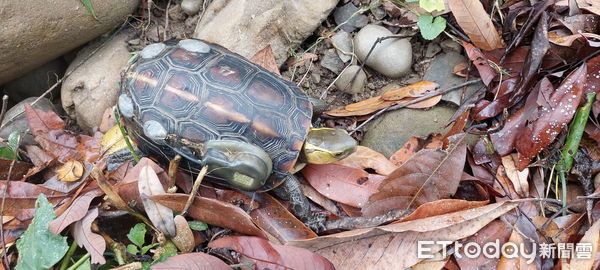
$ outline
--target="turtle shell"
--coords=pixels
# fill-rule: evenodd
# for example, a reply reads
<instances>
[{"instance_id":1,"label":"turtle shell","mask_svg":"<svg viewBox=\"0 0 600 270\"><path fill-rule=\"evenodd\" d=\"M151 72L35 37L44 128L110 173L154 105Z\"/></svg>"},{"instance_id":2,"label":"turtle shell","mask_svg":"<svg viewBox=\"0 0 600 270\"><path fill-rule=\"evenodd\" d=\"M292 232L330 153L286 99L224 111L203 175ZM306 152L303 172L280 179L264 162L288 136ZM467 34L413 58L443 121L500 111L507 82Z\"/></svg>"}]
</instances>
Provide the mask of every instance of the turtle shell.
<instances>
[{"instance_id":1,"label":"turtle shell","mask_svg":"<svg viewBox=\"0 0 600 270\"><path fill-rule=\"evenodd\" d=\"M218 139L229 139L252 143L264 149L270 156L273 162L273 173L261 190L269 190L282 182L295 164L311 124L312 107L307 96L296 85L234 53L219 45L194 39L184 39L152 44L143 49L123 75L119 108L125 120L125 126L143 152L164 162L171 159L178 153L191 150L169 141L152 139L144 133L144 125L158 123L170 138L184 139L190 142L197 143ZM201 168L200 164L185 161L180 167L196 173ZM132 109L124 110L121 105L122 99L131 99Z\"/></svg>"}]
</instances>

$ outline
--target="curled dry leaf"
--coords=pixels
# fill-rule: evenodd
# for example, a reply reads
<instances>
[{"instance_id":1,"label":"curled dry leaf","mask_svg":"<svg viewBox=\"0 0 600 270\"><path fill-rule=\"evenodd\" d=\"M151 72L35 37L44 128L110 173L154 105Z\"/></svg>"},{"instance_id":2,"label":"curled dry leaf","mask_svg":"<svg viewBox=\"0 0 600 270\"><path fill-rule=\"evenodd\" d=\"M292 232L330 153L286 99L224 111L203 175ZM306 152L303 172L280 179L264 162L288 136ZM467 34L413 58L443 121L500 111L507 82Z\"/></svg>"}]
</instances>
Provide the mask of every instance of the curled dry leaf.
<instances>
[{"instance_id":1,"label":"curled dry leaf","mask_svg":"<svg viewBox=\"0 0 600 270\"><path fill-rule=\"evenodd\" d=\"M490 66L487 59L480 49L477 48L471 44L467 42L463 41L462 44L469 58L479 73L479 75L485 85L489 85L490 83L496 75L496 71ZM475 1L473 0L465 0L468 1ZM458 1L463 1L461 0L455 0Z\"/></svg>"},{"instance_id":2,"label":"curled dry leaf","mask_svg":"<svg viewBox=\"0 0 600 270\"><path fill-rule=\"evenodd\" d=\"M395 223L405 222L408 221L446 214L483 206L489 203L489 201L469 201L453 199L444 199L427 203L420 206L413 212L409 215L399 220L394 222Z\"/></svg>"},{"instance_id":3,"label":"curled dry leaf","mask_svg":"<svg viewBox=\"0 0 600 270\"><path fill-rule=\"evenodd\" d=\"M176 229L176 233L175 237L171 238L173 242L182 253L188 253L192 251L195 245L193 233L188 224L186 219L182 215L178 215L174 217L174 221Z\"/></svg>"},{"instance_id":4,"label":"curled dry leaf","mask_svg":"<svg viewBox=\"0 0 600 270\"><path fill-rule=\"evenodd\" d=\"M84 247L91 255L91 263L96 264L102 264L107 263L103 255L106 248L106 242L102 236L91 231L91 227L92 223L98 215L98 208L93 209L88 211L86 215L82 220L78 221L74 224L73 231L73 237L80 247Z\"/></svg>"},{"instance_id":5,"label":"curled dry leaf","mask_svg":"<svg viewBox=\"0 0 600 270\"><path fill-rule=\"evenodd\" d=\"M150 166L144 166L140 172L139 176L138 185L140 196L144 206L144 208L148 217L156 227L159 230L166 235L171 238L176 235L176 230L173 218L173 213L171 209L163 205L152 200L149 196L156 195L160 195L166 193L155 172Z\"/></svg>"},{"instance_id":6,"label":"curled dry leaf","mask_svg":"<svg viewBox=\"0 0 600 270\"><path fill-rule=\"evenodd\" d=\"M274 237L282 243L286 243L290 241L314 238L318 236L315 233L293 215L277 200L268 194L266 193L257 193L254 197L260 206L250 212L250 215L253 219L255 224L268 234Z\"/></svg>"},{"instance_id":7,"label":"curled dry leaf","mask_svg":"<svg viewBox=\"0 0 600 270\"><path fill-rule=\"evenodd\" d=\"M324 164L320 165L314 164L308 164L302 171L303 176L314 188L326 197L332 200L355 207L360 208L364 206L370 196L377 191L379 185L385 176L370 174L363 170L334 164Z\"/></svg>"},{"instance_id":8,"label":"curled dry leaf","mask_svg":"<svg viewBox=\"0 0 600 270\"><path fill-rule=\"evenodd\" d=\"M210 270L231 270L232 268L224 262L218 258L201 252L195 252L197 253L182 254L174 256L168 258L163 262L158 263L152 266L152 269L162 270L185 269Z\"/></svg>"},{"instance_id":9,"label":"curled dry leaf","mask_svg":"<svg viewBox=\"0 0 600 270\"><path fill-rule=\"evenodd\" d=\"M520 170L517 169L515 164L516 156L517 155L513 154L502 157L502 165L504 166L505 172L507 176L511 181L516 192L518 194L523 198L528 197L529 191L529 182L528 184L529 169L527 168Z\"/></svg>"},{"instance_id":10,"label":"curled dry leaf","mask_svg":"<svg viewBox=\"0 0 600 270\"><path fill-rule=\"evenodd\" d=\"M399 166L411 157L417 152L422 149L428 149L432 150L443 147L443 142L441 134L437 133L433 133L427 136L414 136L409 139L400 149L390 156L390 160L394 165Z\"/></svg>"},{"instance_id":11,"label":"curled dry leaf","mask_svg":"<svg viewBox=\"0 0 600 270\"><path fill-rule=\"evenodd\" d=\"M247 213L237 206L214 199L197 196L188 211L189 216L197 220L201 220L209 224L222 227L227 228L242 234L265 237L261 230L253 223L252 219ZM151 199L178 212L182 212L189 195L185 194L169 194L155 195L151 196Z\"/></svg>"},{"instance_id":12,"label":"curled dry leaf","mask_svg":"<svg viewBox=\"0 0 600 270\"><path fill-rule=\"evenodd\" d=\"M76 160L71 160L66 163L60 166L56 171L58 175L58 179L61 181L71 182L78 181L82 177L84 172L83 165L82 163Z\"/></svg>"},{"instance_id":13,"label":"curled dry leaf","mask_svg":"<svg viewBox=\"0 0 600 270\"><path fill-rule=\"evenodd\" d=\"M462 29L469 37L476 46L484 50L492 50L503 47L502 41L489 16L483 7L482 3L477 0L448 0L448 5L457 22Z\"/></svg>"},{"instance_id":14,"label":"curled dry leaf","mask_svg":"<svg viewBox=\"0 0 600 270\"><path fill-rule=\"evenodd\" d=\"M250 60L252 62L268 70L279 75L281 75L279 69L272 51L271 45L267 45L267 46L256 53Z\"/></svg>"},{"instance_id":15,"label":"curled dry leaf","mask_svg":"<svg viewBox=\"0 0 600 270\"><path fill-rule=\"evenodd\" d=\"M355 152L346 158L336 162L334 164L360 169L372 169L376 172L381 175L387 175L396 169L397 167L382 154L376 151L364 146L358 146L356 152Z\"/></svg>"},{"instance_id":16,"label":"curled dry leaf","mask_svg":"<svg viewBox=\"0 0 600 270\"><path fill-rule=\"evenodd\" d=\"M306 249L293 246L275 244L263 239L255 237L239 236L231 236L220 238L211 242L208 246L212 248L226 248L231 249L255 261L257 269L293 269L297 270L328 269L335 269L334 265L325 258Z\"/></svg>"},{"instance_id":17,"label":"curled dry leaf","mask_svg":"<svg viewBox=\"0 0 600 270\"><path fill-rule=\"evenodd\" d=\"M534 156L538 154L541 150L550 145L562 130L566 127L573 117L582 97L587 75L587 65L585 63L569 74L558 88L550 94L547 105L542 107L538 112L538 117L526 126L521 128L516 140L515 145L518 152L517 168L522 171L530 162Z\"/></svg>"},{"instance_id":18,"label":"curled dry leaf","mask_svg":"<svg viewBox=\"0 0 600 270\"><path fill-rule=\"evenodd\" d=\"M102 194L94 190L86 193L76 198L73 202L70 207L54 220L50 222L49 226L51 233L58 234L65 228L69 225L73 223L82 219L88 213L88 209L93 199Z\"/></svg>"},{"instance_id":19,"label":"curled dry leaf","mask_svg":"<svg viewBox=\"0 0 600 270\"><path fill-rule=\"evenodd\" d=\"M402 209L407 210L411 208L415 208L425 203L447 198L451 196L455 193L461 179L466 157L466 144L464 140L466 134L459 134L449 137L450 144L447 150L422 150L418 152L387 177L379 187L377 193L371 195L368 202L362 210L364 216L371 217L383 214L390 210L397 209Z\"/></svg>"},{"instance_id":20,"label":"curled dry leaf","mask_svg":"<svg viewBox=\"0 0 600 270\"><path fill-rule=\"evenodd\" d=\"M439 86L437 83L428 81L422 81L401 88L389 90L382 95L370 98L356 103L350 104L341 109L337 109L325 112L326 115L341 117L352 116L360 116L370 114L387 107L403 103L425 95L435 90ZM441 95L438 95L414 104L408 105L407 108L428 108L437 104L441 99Z\"/></svg>"},{"instance_id":21,"label":"curled dry leaf","mask_svg":"<svg viewBox=\"0 0 600 270\"><path fill-rule=\"evenodd\" d=\"M126 149L127 145L119 128L116 124L104 134L100 142L101 148L100 152L102 156L107 156L113 153L122 149Z\"/></svg>"},{"instance_id":22,"label":"curled dry leaf","mask_svg":"<svg viewBox=\"0 0 600 270\"><path fill-rule=\"evenodd\" d=\"M402 269L410 267L423 259L417 258L418 241L425 239L432 241L442 240L451 241L465 238L475 233L498 217L516 207L519 203L508 201L503 202L437 216L365 229L353 230L312 239L292 242L292 245L307 248L318 253L328 259L339 269ZM439 252L442 246L432 246L432 254Z\"/></svg>"}]
</instances>

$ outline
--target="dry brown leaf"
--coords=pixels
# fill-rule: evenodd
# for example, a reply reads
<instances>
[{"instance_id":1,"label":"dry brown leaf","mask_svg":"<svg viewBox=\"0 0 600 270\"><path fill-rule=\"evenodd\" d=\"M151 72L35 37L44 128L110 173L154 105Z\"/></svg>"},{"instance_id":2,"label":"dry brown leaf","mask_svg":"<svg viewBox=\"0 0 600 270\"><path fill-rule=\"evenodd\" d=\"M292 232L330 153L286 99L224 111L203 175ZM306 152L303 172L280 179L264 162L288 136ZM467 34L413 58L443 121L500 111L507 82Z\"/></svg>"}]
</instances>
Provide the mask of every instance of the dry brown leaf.
<instances>
[{"instance_id":1,"label":"dry brown leaf","mask_svg":"<svg viewBox=\"0 0 600 270\"><path fill-rule=\"evenodd\" d=\"M402 269L412 266L422 260L417 257L417 241L423 240L434 241L442 240L453 241L472 235L498 217L517 206L518 202L506 201L485 206L448 214L372 228L355 230L319 237L314 239L292 242L291 245L307 248L320 254L331 261L339 269ZM438 253L442 247L432 246L432 254Z\"/></svg>"},{"instance_id":2,"label":"dry brown leaf","mask_svg":"<svg viewBox=\"0 0 600 270\"><path fill-rule=\"evenodd\" d=\"M363 207L373 193L377 192L378 187L385 176L370 174L363 170L334 164L309 164L302 170L302 174L311 185L318 191L326 197L332 200L355 207L359 208Z\"/></svg>"},{"instance_id":3,"label":"dry brown leaf","mask_svg":"<svg viewBox=\"0 0 600 270\"><path fill-rule=\"evenodd\" d=\"M524 270L536 270L535 264L529 263L525 257L519 256L514 257L510 256L510 258L505 256L501 256L498 263L497 270L511 270L515 269ZM508 242L513 243L518 246L524 244L524 241L529 241L524 239L522 235L517 230L513 230Z\"/></svg>"},{"instance_id":4,"label":"dry brown leaf","mask_svg":"<svg viewBox=\"0 0 600 270\"><path fill-rule=\"evenodd\" d=\"M454 199L444 199L436 201L427 203L420 206L413 212L409 215L393 223L397 223L421 219L429 217L441 215L465 210L469 209L483 206L489 203L489 201L469 201Z\"/></svg>"},{"instance_id":5,"label":"dry brown leaf","mask_svg":"<svg viewBox=\"0 0 600 270\"><path fill-rule=\"evenodd\" d=\"M376 151L364 146L358 146L355 152L346 158L339 161L332 163L335 164L360 169L372 169L376 172L381 175L387 175L394 171L397 167L382 154Z\"/></svg>"},{"instance_id":6,"label":"dry brown leaf","mask_svg":"<svg viewBox=\"0 0 600 270\"><path fill-rule=\"evenodd\" d=\"M292 214L277 200L268 194L266 193L256 193L254 199L261 205L257 208L252 210L250 214L255 224L265 232L274 237L281 243L286 243L290 241L313 238L318 236L314 232Z\"/></svg>"},{"instance_id":7,"label":"dry brown leaf","mask_svg":"<svg viewBox=\"0 0 600 270\"><path fill-rule=\"evenodd\" d=\"M412 137L398 150L390 156L390 160L394 165L399 166L401 165L413 155L417 152L422 149L428 149L432 150L443 147L443 143L441 134L437 133L433 133L428 136L416 136Z\"/></svg>"},{"instance_id":8,"label":"dry brown leaf","mask_svg":"<svg viewBox=\"0 0 600 270\"><path fill-rule=\"evenodd\" d=\"M516 154L506 156L502 157L502 164L504 167L506 175L511 181L516 192L523 198L528 197L529 193L529 184L528 182L529 170L530 169L526 168L521 171L517 170L515 162L516 158Z\"/></svg>"},{"instance_id":9,"label":"dry brown leaf","mask_svg":"<svg viewBox=\"0 0 600 270\"><path fill-rule=\"evenodd\" d=\"M156 228L169 237L174 237L176 234L175 224L173 218L173 213L171 209L154 201L150 197L153 195L161 195L166 193L157 175L150 166L145 165L139 173L138 188L144 208L148 217L156 227Z\"/></svg>"},{"instance_id":10,"label":"dry brown leaf","mask_svg":"<svg viewBox=\"0 0 600 270\"><path fill-rule=\"evenodd\" d=\"M359 102L347 105L343 108L328 111L323 113L333 116L341 117L352 116L360 116L370 114L387 107L404 103L425 95L436 89L439 85L436 83L428 81L421 81L410 85L396 89L390 90L380 96L373 97ZM438 95L414 104L408 105L407 108L419 109L432 107L441 101L441 95Z\"/></svg>"},{"instance_id":11,"label":"dry brown leaf","mask_svg":"<svg viewBox=\"0 0 600 270\"><path fill-rule=\"evenodd\" d=\"M252 222L252 218L243 210L237 206L214 199L197 196L188 211L189 216L197 220L201 220L209 224L230 229L239 233L249 235L253 235L265 237L262 231ZM151 199L178 212L182 212L189 195L185 194L175 194L152 195ZM222 214L227 212L227 215Z\"/></svg>"},{"instance_id":12,"label":"dry brown leaf","mask_svg":"<svg viewBox=\"0 0 600 270\"><path fill-rule=\"evenodd\" d=\"M503 47L502 41L497 31L494 26L492 21L488 14L479 0L448 0L448 5L458 24L476 46L484 50L492 50Z\"/></svg>"},{"instance_id":13,"label":"dry brown leaf","mask_svg":"<svg viewBox=\"0 0 600 270\"><path fill-rule=\"evenodd\" d=\"M461 179L466 157L466 144L464 140L466 134L460 134L449 137L450 144L447 150L422 150L413 155L410 159L405 162L396 170L389 175L379 187L377 193L371 195L368 202L362 209L363 215L367 217L371 217L383 214L392 209L400 209L407 210L411 208L415 208L425 203L448 198L455 193Z\"/></svg>"},{"instance_id":14,"label":"dry brown leaf","mask_svg":"<svg viewBox=\"0 0 600 270\"><path fill-rule=\"evenodd\" d=\"M58 175L58 179L61 181L71 182L78 181L82 176L84 172L83 165L82 163L76 160L71 160L66 163L60 166L56 171Z\"/></svg>"},{"instance_id":15,"label":"dry brown leaf","mask_svg":"<svg viewBox=\"0 0 600 270\"><path fill-rule=\"evenodd\" d=\"M268 70L279 75L281 75L279 69L272 51L271 45L267 45L267 46L256 53L250 60L252 62Z\"/></svg>"},{"instance_id":16,"label":"dry brown leaf","mask_svg":"<svg viewBox=\"0 0 600 270\"><path fill-rule=\"evenodd\" d=\"M498 241L500 247L504 245L508 240L513 230L512 228L508 226L506 222L499 220L494 220L476 233L463 241L465 243L472 243L470 242L478 243L482 247L486 244ZM489 258L481 253L477 258L468 258L462 255L460 259L455 256L455 258L461 270L473 270L492 269L496 269L498 262L498 258ZM484 268L481 266L487 266Z\"/></svg>"},{"instance_id":17,"label":"dry brown leaf","mask_svg":"<svg viewBox=\"0 0 600 270\"><path fill-rule=\"evenodd\" d=\"M54 220L49 223L49 228L52 233L57 234L61 232L65 228L69 225L84 218L88 212L88 209L93 199L102 194L94 190L92 190L76 198L73 202L70 207Z\"/></svg>"},{"instance_id":18,"label":"dry brown leaf","mask_svg":"<svg viewBox=\"0 0 600 270\"><path fill-rule=\"evenodd\" d=\"M93 208L95 209L90 210L83 219L75 223L73 229L73 237L80 247L84 247L91 255L91 263L96 264L104 264L106 261L103 254L106 248L106 242L102 236L91 231L91 227L92 223L98 215L98 208Z\"/></svg>"},{"instance_id":19,"label":"dry brown leaf","mask_svg":"<svg viewBox=\"0 0 600 270\"><path fill-rule=\"evenodd\" d=\"M241 254L255 261L256 265L256 269L287 269L304 270L321 269L325 270L330 269L336 269L333 264L321 256L305 249L293 246L275 244L263 239L255 237L239 236L230 236L217 239L208 244L210 248L227 248L232 249Z\"/></svg>"},{"instance_id":20,"label":"dry brown leaf","mask_svg":"<svg viewBox=\"0 0 600 270\"><path fill-rule=\"evenodd\" d=\"M586 232L579 242L582 243L591 244L592 250L589 252L590 258L578 258L577 255L580 255L584 252L575 252L575 256L567 263L563 258L562 264L564 270L588 270L594 269L593 267L597 252L598 252L600 243L600 222L596 221Z\"/></svg>"},{"instance_id":21,"label":"dry brown leaf","mask_svg":"<svg viewBox=\"0 0 600 270\"><path fill-rule=\"evenodd\" d=\"M224 262L218 258L205 253L199 252L195 252L197 253L182 254L174 256L168 258L163 262L158 263L152 266L152 269L168 270L181 269L211 270L231 270L232 268Z\"/></svg>"},{"instance_id":22,"label":"dry brown leaf","mask_svg":"<svg viewBox=\"0 0 600 270\"><path fill-rule=\"evenodd\" d=\"M400 100L407 97L420 97L430 93L438 88L440 84L430 81L421 81L414 83L407 86L396 89L389 90L381 95L381 100L388 101L395 101Z\"/></svg>"}]
</instances>

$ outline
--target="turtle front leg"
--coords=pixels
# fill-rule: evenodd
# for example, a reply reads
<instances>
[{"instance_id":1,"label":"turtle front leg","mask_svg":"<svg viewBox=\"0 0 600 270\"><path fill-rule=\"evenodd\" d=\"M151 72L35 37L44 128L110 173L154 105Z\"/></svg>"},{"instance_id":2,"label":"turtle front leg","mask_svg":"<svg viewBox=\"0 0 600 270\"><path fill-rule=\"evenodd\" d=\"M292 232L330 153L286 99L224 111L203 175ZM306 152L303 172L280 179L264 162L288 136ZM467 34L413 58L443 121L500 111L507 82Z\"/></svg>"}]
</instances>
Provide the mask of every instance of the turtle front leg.
<instances>
[{"instance_id":1,"label":"turtle front leg","mask_svg":"<svg viewBox=\"0 0 600 270\"><path fill-rule=\"evenodd\" d=\"M288 174L284 182L273 190L279 198L289 201L291 208L291 212L309 227L316 232L322 231L325 227L326 218L324 214L311 212L310 208L310 204L307 198L302 192L299 180L293 174Z\"/></svg>"}]
</instances>

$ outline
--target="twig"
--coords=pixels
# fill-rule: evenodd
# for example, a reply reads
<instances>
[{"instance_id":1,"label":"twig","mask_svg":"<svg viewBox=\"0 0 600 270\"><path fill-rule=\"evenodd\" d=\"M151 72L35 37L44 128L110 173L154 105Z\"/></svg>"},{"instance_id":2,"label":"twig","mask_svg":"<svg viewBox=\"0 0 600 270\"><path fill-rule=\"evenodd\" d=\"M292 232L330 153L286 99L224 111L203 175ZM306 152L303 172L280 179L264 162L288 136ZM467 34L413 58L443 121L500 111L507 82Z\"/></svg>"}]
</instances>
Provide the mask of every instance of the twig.
<instances>
[{"instance_id":1,"label":"twig","mask_svg":"<svg viewBox=\"0 0 600 270\"><path fill-rule=\"evenodd\" d=\"M423 96L410 101L388 107L382 109L378 111L358 126L348 133L352 134L364 126L371 121L376 117L387 111L399 109L408 106L422 101L438 95L442 95L448 92L450 92L468 85L480 82L482 79L476 79L459 84L448 88L430 93Z\"/></svg>"},{"instance_id":2,"label":"twig","mask_svg":"<svg viewBox=\"0 0 600 270\"><path fill-rule=\"evenodd\" d=\"M195 181L191 192L186 203L181 215L184 216L187 214L187 211L192 204L197 193L201 183L205 175L207 174L208 166L204 165L206 166L203 166L198 175Z\"/></svg>"},{"instance_id":3,"label":"twig","mask_svg":"<svg viewBox=\"0 0 600 270\"><path fill-rule=\"evenodd\" d=\"M12 171L17 160L17 151L15 151L14 156L9 167L8 174L6 178L6 185L2 195L2 199L0 207L0 219L3 219L4 216L3 212L6 198L8 190L10 187ZM10 265L8 259L3 226L3 220L0 223L0 239L2 247L3 255L3 262L5 265L5 269L10 269ZM17 145L20 145L20 136L18 141L17 139Z\"/></svg>"},{"instance_id":4,"label":"twig","mask_svg":"<svg viewBox=\"0 0 600 270\"><path fill-rule=\"evenodd\" d=\"M5 115L7 110L8 102L8 95L4 95L2 98L2 107L0 113L0 124L4 118Z\"/></svg>"},{"instance_id":5,"label":"twig","mask_svg":"<svg viewBox=\"0 0 600 270\"><path fill-rule=\"evenodd\" d=\"M171 2L171 0L169 0L167 3L166 9L165 12L165 26L163 34L163 41L166 41L167 39L167 35L169 24L169 10Z\"/></svg>"}]
</instances>

